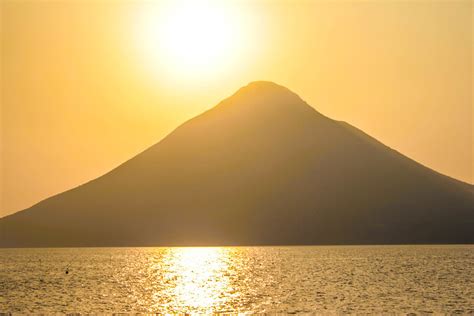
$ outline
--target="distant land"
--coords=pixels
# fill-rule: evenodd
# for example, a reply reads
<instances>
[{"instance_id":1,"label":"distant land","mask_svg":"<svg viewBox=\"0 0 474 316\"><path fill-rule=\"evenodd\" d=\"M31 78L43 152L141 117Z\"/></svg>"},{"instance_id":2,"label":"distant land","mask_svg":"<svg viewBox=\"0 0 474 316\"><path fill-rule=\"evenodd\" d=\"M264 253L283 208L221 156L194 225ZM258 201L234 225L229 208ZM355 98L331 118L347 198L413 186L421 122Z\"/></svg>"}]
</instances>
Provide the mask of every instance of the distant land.
<instances>
[{"instance_id":1,"label":"distant land","mask_svg":"<svg viewBox=\"0 0 474 316\"><path fill-rule=\"evenodd\" d=\"M474 190L473 186L440 174L393 150L349 124L325 117L288 89L274 83L261 81L248 84L210 110L186 122L161 141L103 176L71 190L44 200L30 208L0 219L0 247L118 246L179 246L323 244L367 244L474 243Z\"/></svg>"}]
</instances>

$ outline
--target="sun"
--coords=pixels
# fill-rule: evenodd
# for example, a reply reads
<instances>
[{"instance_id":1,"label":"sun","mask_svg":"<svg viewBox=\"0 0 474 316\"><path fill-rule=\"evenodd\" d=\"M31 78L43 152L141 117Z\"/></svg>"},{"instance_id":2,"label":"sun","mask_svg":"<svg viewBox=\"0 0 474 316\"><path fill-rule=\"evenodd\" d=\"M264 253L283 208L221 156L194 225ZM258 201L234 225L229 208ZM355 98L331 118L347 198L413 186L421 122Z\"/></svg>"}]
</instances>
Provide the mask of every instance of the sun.
<instances>
[{"instance_id":1,"label":"sun","mask_svg":"<svg viewBox=\"0 0 474 316\"><path fill-rule=\"evenodd\" d=\"M158 6L146 8L139 17L138 26L138 43L146 64L152 68L158 68L158 74L162 76L173 76L179 79L197 79L209 76L216 76L235 65L245 45L244 41L245 33L245 24L242 20L237 7L231 5L225 1L180 1L160 2Z\"/></svg>"}]
</instances>

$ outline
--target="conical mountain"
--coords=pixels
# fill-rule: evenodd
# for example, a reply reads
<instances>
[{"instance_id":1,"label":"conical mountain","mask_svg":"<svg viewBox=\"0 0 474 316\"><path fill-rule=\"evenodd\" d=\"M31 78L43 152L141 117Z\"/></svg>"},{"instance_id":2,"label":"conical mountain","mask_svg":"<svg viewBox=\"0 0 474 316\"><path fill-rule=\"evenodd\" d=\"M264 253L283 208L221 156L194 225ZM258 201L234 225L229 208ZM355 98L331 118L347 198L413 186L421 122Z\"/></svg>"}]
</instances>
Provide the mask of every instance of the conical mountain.
<instances>
[{"instance_id":1,"label":"conical mountain","mask_svg":"<svg viewBox=\"0 0 474 316\"><path fill-rule=\"evenodd\" d=\"M19 247L42 246L147 246L170 245L219 245L413 243L474 243L474 198L472 186L437 173L391 149L346 123L332 120L322 115L285 87L269 82L253 82L205 113L183 124L160 142L107 174L86 184L43 201L28 209L0 219L0 246Z\"/></svg>"}]
</instances>

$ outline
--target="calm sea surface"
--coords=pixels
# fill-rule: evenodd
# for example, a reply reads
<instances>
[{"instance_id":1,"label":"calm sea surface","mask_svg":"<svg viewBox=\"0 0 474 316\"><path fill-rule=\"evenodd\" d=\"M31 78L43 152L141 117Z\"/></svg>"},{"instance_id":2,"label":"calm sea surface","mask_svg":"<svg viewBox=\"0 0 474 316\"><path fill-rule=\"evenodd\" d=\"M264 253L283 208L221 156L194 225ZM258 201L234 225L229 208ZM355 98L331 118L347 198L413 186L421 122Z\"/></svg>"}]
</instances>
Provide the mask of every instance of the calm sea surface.
<instances>
[{"instance_id":1,"label":"calm sea surface","mask_svg":"<svg viewBox=\"0 0 474 316\"><path fill-rule=\"evenodd\" d=\"M0 249L0 312L157 312L161 313L176 312L365 312L445 312L474 313L474 245L460 246L353 246L197 248L89 248L35 249Z\"/></svg>"}]
</instances>

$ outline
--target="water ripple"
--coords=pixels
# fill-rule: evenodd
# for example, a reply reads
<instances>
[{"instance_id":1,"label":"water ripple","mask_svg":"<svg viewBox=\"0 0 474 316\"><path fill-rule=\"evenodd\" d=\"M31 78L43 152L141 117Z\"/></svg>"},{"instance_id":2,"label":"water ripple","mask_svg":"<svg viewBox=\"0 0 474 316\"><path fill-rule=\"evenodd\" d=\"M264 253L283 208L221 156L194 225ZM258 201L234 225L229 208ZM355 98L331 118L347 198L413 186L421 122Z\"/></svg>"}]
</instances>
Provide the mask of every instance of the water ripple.
<instances>
[{"instance_id":1,"label":"water ripple","mask_svg":"<svg viewBox=\"0 0 474 316\"><path fill-rule=\"evenodd\" d=\"M369 246L327 247L234 247L200 248L81 248L59 249L0 249L0 312L40 313L61 312L68 313L131 312L179 313L247 312L275 312L306 313L310 312L375 313L393 312L400 313L474 313L474 245L458 246Z\"/></svg>"}]
</instances>

